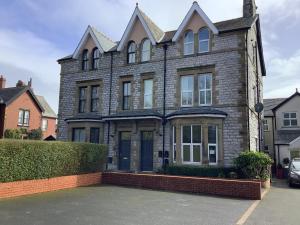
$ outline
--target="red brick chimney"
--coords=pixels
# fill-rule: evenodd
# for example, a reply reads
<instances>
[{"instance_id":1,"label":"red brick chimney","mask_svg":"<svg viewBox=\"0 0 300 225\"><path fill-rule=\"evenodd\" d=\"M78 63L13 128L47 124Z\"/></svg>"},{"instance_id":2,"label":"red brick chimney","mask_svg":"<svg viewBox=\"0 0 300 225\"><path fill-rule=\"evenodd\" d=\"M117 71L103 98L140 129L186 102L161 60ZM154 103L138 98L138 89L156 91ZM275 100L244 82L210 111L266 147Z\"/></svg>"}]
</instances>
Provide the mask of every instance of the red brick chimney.
<instances>
[{"instance_id":1,"label":"red brick chimney","mask_svg":"<svg viewBox=\"0 0 300 225\"><path fill-rule=\"evenodd\" d=\"M6 81L5 76L4 78L2 74L0 77L0 89L4 89L6 84Z\"/></svg>"}]
</instances>

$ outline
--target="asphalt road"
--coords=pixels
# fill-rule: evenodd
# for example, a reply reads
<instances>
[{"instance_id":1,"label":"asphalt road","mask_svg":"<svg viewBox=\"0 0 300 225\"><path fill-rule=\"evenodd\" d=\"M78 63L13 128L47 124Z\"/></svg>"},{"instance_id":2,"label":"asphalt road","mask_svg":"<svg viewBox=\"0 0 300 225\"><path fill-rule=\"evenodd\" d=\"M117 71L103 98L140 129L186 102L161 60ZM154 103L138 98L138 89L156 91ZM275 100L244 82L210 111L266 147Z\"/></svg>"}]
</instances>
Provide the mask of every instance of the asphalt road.
<instances>
[{"instance_id":1,"label":"asphalt road","mask_svg":"<svg viewBox=\"0 0 300 225\"><path fill-rule=\"evenodd\" d=\"M85 187L79 188L40 194L12 199L0 200L0 224L7 225L232 225L236 223L240 217L254 201L205 196L135 189L111 186L95 186L93 187Z\"/></svg>"},{"instance_id":2,"label":"asphalt road","mask_svg":"<svg viewBox=\"0 0 300 225\"><path fill-rule=\"evenodd\" d=\"M272 187L270 191L259 204L257 207L248 219L245 225L300 225L300 187L294 188L289 188L285 181L276 181L272 185Z\"/></svg>"}]
</instances>

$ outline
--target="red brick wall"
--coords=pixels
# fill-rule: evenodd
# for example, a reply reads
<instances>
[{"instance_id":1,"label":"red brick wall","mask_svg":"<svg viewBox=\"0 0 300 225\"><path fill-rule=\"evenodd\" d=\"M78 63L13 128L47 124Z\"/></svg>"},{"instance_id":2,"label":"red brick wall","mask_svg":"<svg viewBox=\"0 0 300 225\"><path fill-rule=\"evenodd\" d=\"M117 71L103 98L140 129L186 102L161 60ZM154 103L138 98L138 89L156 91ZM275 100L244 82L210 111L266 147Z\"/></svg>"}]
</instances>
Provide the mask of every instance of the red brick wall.
<instances>
[{"instance_id":1,"label":"red brick wall","mask_svg":"<svg viewBox=\"0 0 300 225\"><path fill-rule=\"evenodd\" d=\"M56 136L56 120L55 118L51 118L43 117L43 119L47 119L48 121L48 127L46 131L43 131L43 139L46 138L51 135L54 136Z\"/></svg>"},{"instance_id":2,"label":"red brick wall","mask_svg":"<svg viewBox=\"0 0 300 225\"><path fill-rule=\"evenodd\" d=\"M261 186L260 182L252 181L247 181L231 180L221 179L203 178L189 177L169 176L163 175L141 174L133 174L121 173L107 172L102 174L102 182L106 184L111 184L115 185L128 186L142 188L146 188L158 190L163 190L179 192L201 193L206 194L218 195L231 197L261 200Z\"/></svg>"},{"instance_id":3,"label":"red brick wall","mask_svg":"<svg viewBox=\"0 0 300 225\"><path fill-rule=\"evenodd\" d=\"M18 117L19 109L25 109L30 111L30 114L29 127L27 127L29 130L34 129L40 128L41 124L41 117L42 113L28 92L25 92L9 105L6 107L5 114L5 121L4 130L9 129L13 129L18 128Z\"/></svg>"},{"instance_id":4,"label":"red brick wall","mask_svg":"<svg viewBox=\"0 0 300 225\"><path fill-rule=\"evenodd\" d=\"M32 194L52 191L69 188L73 188L75 187L92 185L101 183L102 177L102 173L98 173L86 174L60 177L45 179L35 180L21 181L5 183L0 183L0 199L3 198L13 197Z\"/></svg>"}]
</instances>

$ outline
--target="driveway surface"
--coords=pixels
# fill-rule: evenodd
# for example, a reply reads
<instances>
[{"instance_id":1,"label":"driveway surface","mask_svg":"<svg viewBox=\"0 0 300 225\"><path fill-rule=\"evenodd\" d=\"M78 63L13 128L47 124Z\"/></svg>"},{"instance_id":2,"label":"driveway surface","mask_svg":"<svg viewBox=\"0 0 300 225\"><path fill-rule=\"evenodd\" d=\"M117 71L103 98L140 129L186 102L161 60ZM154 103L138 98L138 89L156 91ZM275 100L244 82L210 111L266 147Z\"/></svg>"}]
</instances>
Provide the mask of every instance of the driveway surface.
<instances>
[{"instance_id":1,"label":"driveway surface","mask_svg":"<svg viewBox=\"0 0 300 225\"><path fill-rule=\"evenodd\" d=\"M294 188L289 188L286 181L275 180L270 191L263 199L248 219L245 225L300 225L300 187Z\"/></svg>"},{"instance_id":2,"label":"driveway surface","mask_svg":"<svg viewBox=\"0 0 300 225\"><path fill-rule=\"evenodd\" d=\"M4 200L0 200L0 224L11 225L232 225L236 223L240 217L254 201L195 195L147 190L134 189L112 186L94 186L92 187L85 187L35 195Z\"/></svg>"}]
</instances>

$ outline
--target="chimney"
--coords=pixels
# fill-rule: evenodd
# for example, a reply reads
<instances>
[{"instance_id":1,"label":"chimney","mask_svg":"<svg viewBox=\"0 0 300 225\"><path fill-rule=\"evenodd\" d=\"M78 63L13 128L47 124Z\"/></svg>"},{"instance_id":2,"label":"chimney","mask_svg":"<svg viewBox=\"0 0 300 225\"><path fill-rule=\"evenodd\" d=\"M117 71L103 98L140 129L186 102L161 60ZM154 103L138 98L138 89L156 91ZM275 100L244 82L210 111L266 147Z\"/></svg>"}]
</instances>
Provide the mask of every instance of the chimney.
<instances>
[{"instance_id":1,"label":"chimney","mask_svg":"<svg viewBox=\"0 0 300 225\"><path fill-rule=\"evenodd\" d=\"M5 76L4 78L2 74L0 77L0 89L4 89L6 84L6 81Z\"/></svg>"},{"instance_id":2,"label":"chimney","mask_svg":"<svg viewBox=\"0 0 300 225\"><path fill-rule=\"evenodd\" d=\"M18 80L17 84L16 82L16 87L24 87L25 85L25 84L22 80Z\"/></svg>"},{"instance_id":3,"label":"chimney","mask_svg":"<svg viewBox=\"0 0 300 225\"><path fill-rule=\"evenodd\" d=\"M246 18L250 18L255 16L256 14L257 6L256 8L255 0L243 0L243 17Z\"/></svg>"}]
</instances>

